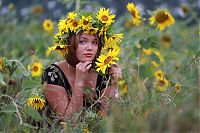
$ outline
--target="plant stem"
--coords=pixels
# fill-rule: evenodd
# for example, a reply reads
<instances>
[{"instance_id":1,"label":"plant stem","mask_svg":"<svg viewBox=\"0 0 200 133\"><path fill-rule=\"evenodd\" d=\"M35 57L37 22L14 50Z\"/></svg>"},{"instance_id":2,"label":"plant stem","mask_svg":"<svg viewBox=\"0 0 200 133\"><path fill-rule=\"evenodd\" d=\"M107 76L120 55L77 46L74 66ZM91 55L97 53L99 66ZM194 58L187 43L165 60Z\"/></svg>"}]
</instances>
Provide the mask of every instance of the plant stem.
<instances>
[{"instance_id":1,"label":"plant stem","mask_svg":"<svg viewBox=\"0 0 200 133\"><path fill-rule=\"evenodd\" d=\"M96 103L94 103L89 107L91 108L100 100L103 98L106 91L108 87L108 85L111 79L111 77L110 75L106 85L105 90L104 90L102 95L94 102Z\"/></svg>"},{"instance_id":2,"label":"plant stem","mask_svg":"<svg viewBox=\"0 0 200 133\"><path fill-rule=\"evenodd\" d=\"M8 95L3 95L0 97L6 97L12 100L12 102L14 105L16 109L16 111L18 115L20 121L20 125L24 124L23 123L22 119L21 114L20 114L17 106L18 106L15 102L13 98Z\"/></svg>"}]
</instances>

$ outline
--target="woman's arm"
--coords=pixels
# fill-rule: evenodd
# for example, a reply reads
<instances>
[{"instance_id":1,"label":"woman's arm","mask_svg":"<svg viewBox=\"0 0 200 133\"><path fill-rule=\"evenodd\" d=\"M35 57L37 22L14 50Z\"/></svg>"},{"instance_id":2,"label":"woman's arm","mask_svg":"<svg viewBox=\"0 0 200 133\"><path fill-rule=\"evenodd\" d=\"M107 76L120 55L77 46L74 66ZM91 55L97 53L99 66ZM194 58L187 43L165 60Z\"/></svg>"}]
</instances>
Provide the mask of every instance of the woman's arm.
<instances>
[{"instance_id":1,"label":"woman's arm","mask_svg":"<svg viewBox=\"0 0 200 133\"><path fill-rule=\"evenodd\" d=\"M72 115L73 114L78 111L82 108L83 98L82 94L83 95L82 91L76 91L72 92L72 96L70 101L69 98L64 87L56 85L51 84L47 84L44 90L44 93L49 105L50 105L51 109L58 114L60 118L71 117ZM79 90L79 88L74 86L75 88L73 89L78 88L75 90Z\"/></svg>"},{"instance_id":2,"label":"woman's arm","mask_svg":"<svg viewBox=\"0 0 200 133\"><path fill-rule=\"evenodd\" d=\"M91 67L91 62L89 61L85 61L87 62L81 62L76 65L76 70L74 82L72 88L72 96L70 100L69 99L69 98L64 87L56 85L51 84L47 84L44 91L45 95L50 106L53 110L55 112L62 118L66 117L70 117L76 112L81 110L83 106L83 89L85 86L85 81L87 77L88 71Z\"/></svg>"}]
</instances>

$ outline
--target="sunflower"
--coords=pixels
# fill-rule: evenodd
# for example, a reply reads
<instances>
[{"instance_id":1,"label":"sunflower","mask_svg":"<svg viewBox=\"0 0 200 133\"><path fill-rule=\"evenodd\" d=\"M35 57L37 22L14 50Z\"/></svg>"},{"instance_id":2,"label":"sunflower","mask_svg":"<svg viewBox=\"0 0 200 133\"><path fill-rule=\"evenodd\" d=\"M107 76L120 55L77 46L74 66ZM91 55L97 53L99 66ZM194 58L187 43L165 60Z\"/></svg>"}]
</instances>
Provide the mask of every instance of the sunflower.
<instances>
[{"instance_id":1,"label":"sunflower","mask_svg":"<svg viewBox=\"0 0 200 133\"><path fill-rule=\"evenodd\" d=\"M101 71L104 75L106 70L109 66L110 68L112 64L117 64L114 62L120 59L116 56L119 54L119 49L117 52L114 48L113 50L109 50L107 54L108 55L101 54L97 59L98 62L95 62L97 66L95 67L97 67L96 70L97 72Z\"/></svg>"},{"instance_id":2,"label":"sunflower","mask_svg":"<svg viewBox=\"0 0 200 133\"><path fill-rule=\"evenodd\" d=\"M89 28L84 31L84 33L91 34L92 35L97 33L98 32L98 28L94 28L93 27Z\"/></svg>"},{"instance_id":3,"label":"sunflower","mask_svg":"<svg viewBox=\"0 0 200 133\"><path fill-rule=\"evenodd\" d=\"M151 64L155 67L159 67L161 65L159 64L155 61L151 61Z\"/></svg>"},{"instance_id":4,"label":"sunflower","mask_svg":"<svg viewBox=\"0 0 200 133\"><path fill-rule=\"evenodd\" d=\"M74 20L77 16L78 14L74 12L69 12L67 16L68 16L67 19L68 22L70 22L70 20Z\"/></svg>"},{"instance_id":5,"label":"sunflower","mask_svg":"<svg viewBox=\"0 0 200 133\"><path fill-rule=\"evenodd\" d=\"M54 44L53 46L49 47L47 51L46 50L46 54L48 57L50 53L55 50L56 51L64 57L68 52L68 45L66 45Z\"/></svg>"},{"instance_id":6,"label":"sunflower","mask_svg":"<svg viewBox=\"0 0 200 133\"><path fill-rule=\"evenodd\" d=\"M68 29L69 29L68 25L66 24L66 20L60 20L58 24L58 28L60 33L65 34L63 33L68 33Z\"/></svg>"},{"instance_id":7,"label":"sunflower","mask_svg":"<svg viewBox=\"0 0 200 133\"><path fill-rule=\"evenodd\" d=\"M105 36L107 29L108 31L108 26L103 26L99 31L99 37L104 34Z\"/></svg>"},{"instance_id":8,"label":"sunflower","mask_svg":"<svg viewBox=\"0 0 200 133\"><path fill-rule=\"evenodd\" d=\"M128 88L128 86L125 80L124 79L120 79L118 83L120 90L119 96L120 95L121 96L127 94Z\"/></svg>"},{"instance_id":9,"label":"sunflower","mask_svg":"<svg viewBox=\"0 0 200 133\"><path fill-rule=\"evenodd\" d=\"M166 91L166 89L169 85L169 81L165 78L161 79L156 80L158 79L156 79L154 83L154 87L156 87L156 90L161 92Z\"/></svg>"},{"instance_id":10,"label":"sunflower","mask_svg":"<svg viewBox=\"0 0 200 133\"><path fill-rule=\"evenodd\" d=\"M139 14L140 12L137 6L136 6L131 2L132 3L128 3L126 7L127 7L127 9L131 14L133 18L132 17L133 23L133 24L137 25L137 26L141 24L141 16Z\"/></svg>"},{"instance_id":11,"label":"sunflower","mask_svg":"<svg viewBox=\"0 0 200 133\"><path fill-rule=\"evenodd\" d=\"M163 79L164 77L164 72L161 70L157 70L154 74L155 78L159 80L159 79Z\"/></svg>"},{"instance_id":12,"label":"sunflower","mask_svg":"<svg viewBox=\"0 0 200 133\"><path fill-rule=\"evenodd\" d=\"M29 98L27 102L27 105L33 107L37 110L38 110L42 109L45 105L45 103L46 103L44 99L43 99L38 96L33 96Z\"/></svg>"},{"instance_id":13,"label":"sunflower","mask_svg":"<svg viewBox=\"0 0 200 133\"><path fill-rule=\"evenodd\" d=\"M156 50L154 50L153 53L154 54L159 58L160 63L163 63L164 61L162 54L158 51Z\"/></svg>"},{"instance_id":14,"label":"sunflower","mask_svg":"<svg viewBox=\"0 0 200 133\"><path fill-rule=\"evenodd\" d=\"M4 60L1 56L0 58L0 70L3 70L4 66Z\"/></svg>"},{"instance_id":15,"label":"sunflower","mask_svg":"<svg viewBox=\"0 0 200 133\"><path fill-rule=\"evenodd\" d=\"M123 34L115 34L113 35L107 39L106 38L105 45L103 48L103 50L107 50L112 49L120 50L120 48L117 44L121 41L121 38L123 38Z\"/></svg>"},{"instance_id":16,"label":"sunflower","mask_svg":"<svg viewBox=\"0 0 200 133\"><path fill-rule=\"evenodd\" d=\"M181 84L180 83L176 83L174 86L175 91L178 93L180 93L181 88Z\"/></svg>"},{"instance_id":17,"label":"sunflower","mask_svg":"<svg viewBox=\"0 0 200 133\"><path fill-rule=\"evenodd\" d=\"M78 28L79 30L80 26L79 21L75 19L74 20L73 19L69 25L69 27L70 31L75 33Z\"/></svg>"},{"instance_id":18,"label":"sunflower","mask_svg":"<svg viewBox=\"0 0 200 133\"><path fill-rule=\"evenodd\" d=\"M45 31L50 32L54 29L53 24L53 22L49 19L45 19L43 22L43 27Z\"/></svg>"},{"instance_id":19,"label":"sunflower","mask_svg":"<svg viewBox=\"0 0 200 133\"><path fill-rule=\"evenodd\" d=\"M83 30L85 30L91 27L92 19L92 17L90 16L87 17L83 16L82 17L80 21L80 26L81 26Z\"/></svg>"},{"instance_id":20,"label":"sunflower","mask_svg":"<svg viewBox=\"0 0 200 133\"><path fill-rule=\"evenodd\" d=\"M151 48L145 49L147 48L143 48L142 50L144 54L149 55L151 55L153 51L153 49Z\"/></svg>"},{"instance_id":21,"label":"sunflower","mask_svg":"<svg viewBox=\"0 0 200 133\"><path fill-rule=\"evenodd\" d=\"M172 40L171 36L167 35L162 35L160 38L160 40L164 47L169 48L170 46L170 42L171 44Z\"/></svg>"},{"instance_id":22,"label":"sunflower","mask_svg":"<svg viewBox=\"0 0 200 133\"><path fill-rule=\"evenodd\" d=\"M161 9L159 10L157 10L154 15L155 16L152 16L149 18L151 26L152 25L155 23L157 23L157 29L159 29L161 31L165 29L165 28L170 26L171 25L175 23L175 19L173 17L169 12L169 11Z\"/></svg>"},{"instance_id":23,"label":"sunflower","mask_svg":"<svg viewBox=\"0 0 200 133\"><path fill-rule=\"evenodd\" d=\"M116 43L122 42L121 41L122 37L123 39L123 34L116 34L112 35L111 37L109 37L107 41L110 43L111 43L111 42L115 44Z\"/></svg>"},{"instance_id":24,"label":"sunflower","mask_svg":"<svg viewBox=\"0 0 200 133\"><path fill-rule=\"evenodd\" d=\"M100 8L99 12L97 14L97 18L103 23L107 25L109 25L115 21L113 20L115 17L115 15L111 14L111 13L108 8L107 10L104 8Z\"/></svg>"},{"instance_id":25,"label":"sunflower","mask_svg":"<svg viewBox=\"0 0 200 133\"><path fill-rule=\"evenodd\" d=\"M115 49L116 51L120 50L119 51L121 50L119 46L116 44L109 43L111 44L107 43L105 43L105 45L102 49L102 51L107 51Z\"/></svg>"},{"instance_id":26,"label":"sunflower","mask_svg":"<svg viewBox=\"0 0 200 133\"><path fill-rule=\"evenodd\" d=\"M41 62L37 61L37 62L32 63L34 64L28 65L28 70L32 71L31 72L31 76L34 77L40 76L42 73L43 66L42 66Z\"/></svg>"}]
</instances>

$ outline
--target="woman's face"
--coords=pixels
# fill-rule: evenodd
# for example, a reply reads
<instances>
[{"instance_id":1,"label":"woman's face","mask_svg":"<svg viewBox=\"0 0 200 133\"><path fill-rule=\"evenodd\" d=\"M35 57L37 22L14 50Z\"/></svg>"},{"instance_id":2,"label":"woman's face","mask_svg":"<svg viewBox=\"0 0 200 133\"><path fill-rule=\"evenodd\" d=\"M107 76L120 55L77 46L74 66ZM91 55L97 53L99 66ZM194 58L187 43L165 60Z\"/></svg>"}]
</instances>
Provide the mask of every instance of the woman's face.
<instances>
[{"instance_id":1,"label":"woman's face","mask_svg":"<svg viewBox=\"0 0 200 133\"><path fill-rule=\"evenodd\" d=\"M76 52L76 56L77 58L80 62L91 61L94 59L98 49L98 42L97 37L96 35L92 35L84 33L81 33L79 37L78 48L77 46Z\"/></svg>"}]
</instances>

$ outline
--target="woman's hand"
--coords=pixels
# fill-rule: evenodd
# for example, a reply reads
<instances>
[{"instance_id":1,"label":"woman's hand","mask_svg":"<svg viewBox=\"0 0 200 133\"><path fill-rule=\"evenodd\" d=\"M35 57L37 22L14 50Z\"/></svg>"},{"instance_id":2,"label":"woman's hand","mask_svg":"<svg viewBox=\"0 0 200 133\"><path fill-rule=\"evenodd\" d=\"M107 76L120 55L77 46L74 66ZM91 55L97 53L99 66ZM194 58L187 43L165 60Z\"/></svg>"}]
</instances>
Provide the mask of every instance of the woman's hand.
<instances>
[{"instance_id":1,"label":"woman's hand","mask_svg":"<svg viewBox=\"0 0 200 133\"><path fill-rule=\"evenodd\" d=\"M79 83L77 84L79 84L83 85L87 77L89 71L92 66L92 61L87 61L85 62L79 62L76 66L76 74L75 81Z\"/></svg>"},{"instance_id":2,"label":"woman's hand","mask_svg":"<svg viewBox=\"0 0 200 133\"><path fill-rule=\"evenodd\" d=\"M118 81L118 79L122 77L122 74L121 69L119 65L120 64L114 64L114 66L113 64L109 70L109 75L111 75L111 79L112 83L114 83Z\"/></svg>"}]
</instances>

